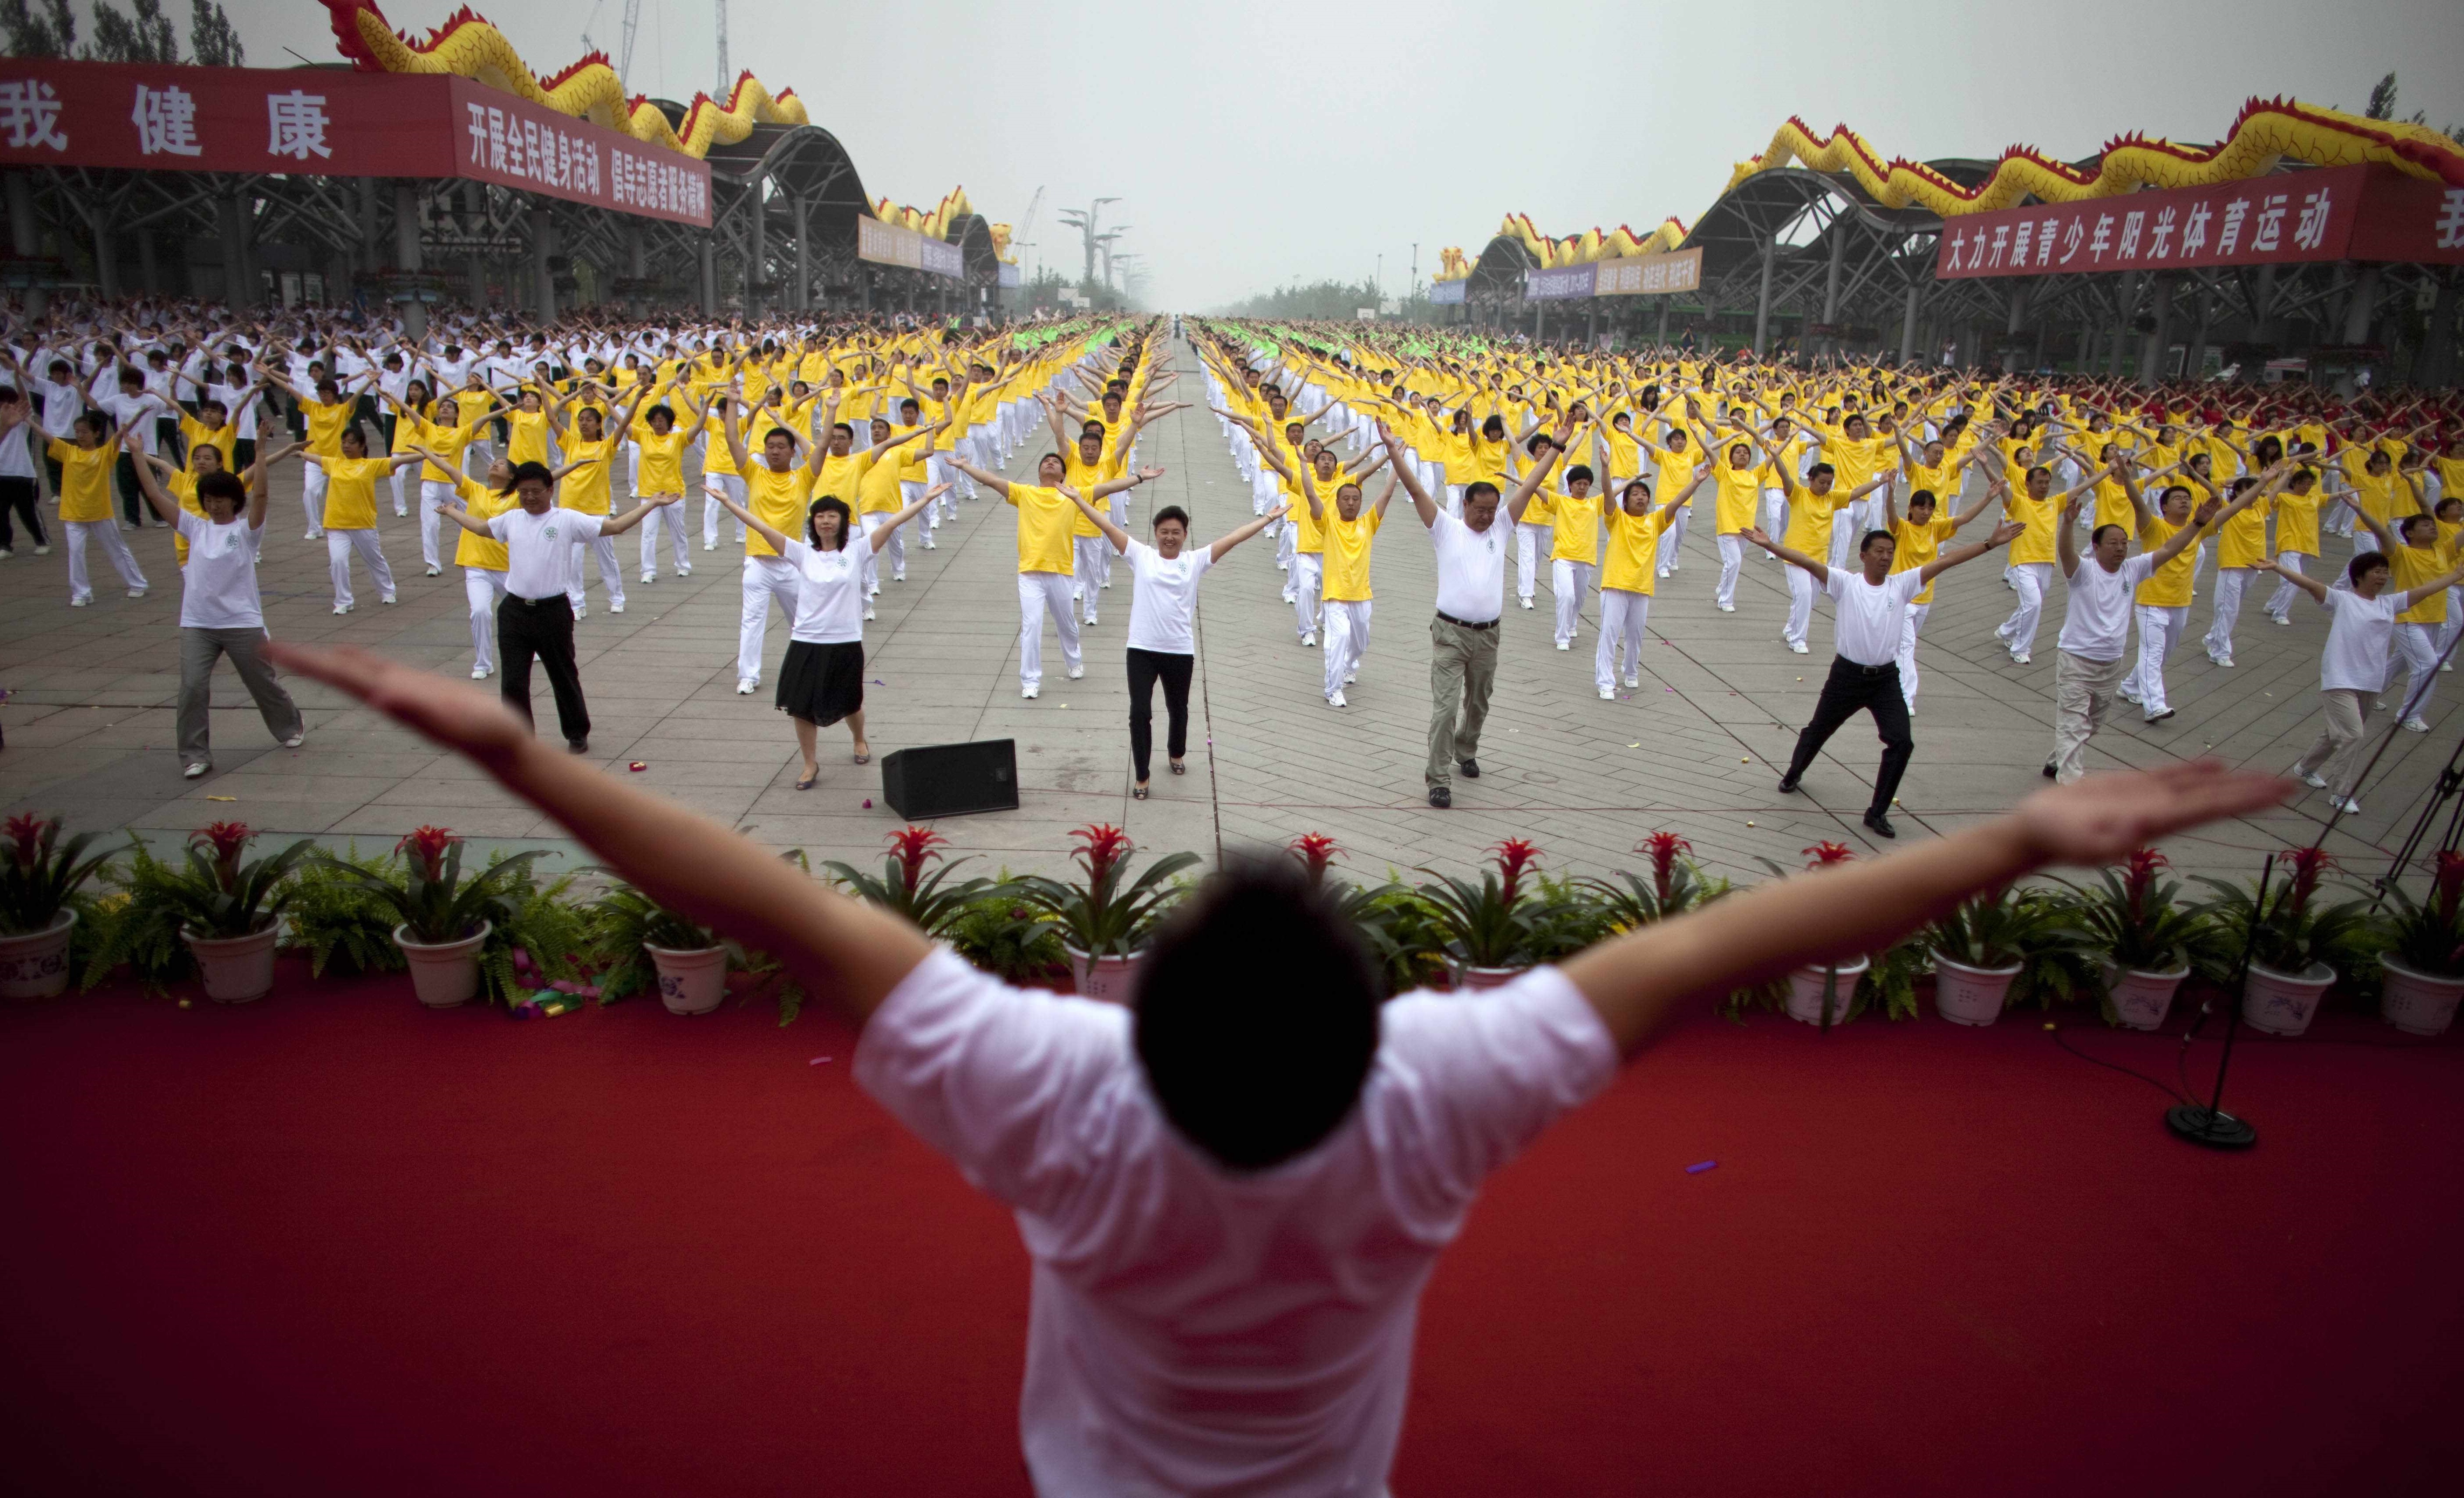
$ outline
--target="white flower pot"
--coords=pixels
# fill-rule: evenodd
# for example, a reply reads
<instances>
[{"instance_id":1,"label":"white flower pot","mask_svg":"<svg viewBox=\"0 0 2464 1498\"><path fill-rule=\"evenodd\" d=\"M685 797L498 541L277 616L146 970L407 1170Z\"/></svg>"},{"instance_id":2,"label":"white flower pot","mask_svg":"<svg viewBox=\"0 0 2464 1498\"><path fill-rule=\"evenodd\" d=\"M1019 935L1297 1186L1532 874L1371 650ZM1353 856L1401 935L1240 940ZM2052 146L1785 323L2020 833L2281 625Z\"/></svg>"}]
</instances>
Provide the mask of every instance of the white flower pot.
<instances>
[{"instance_id":1,"label":"white flower pot","mask_svg":"<svg viewBox=\"0 0 2464 1498\"><path fill-rule=\"evenodd\" d=\"M207 997L216 1002L231 1004L250 1002L262 999L271 990L279 922L270 920L262 930L238 937L201 937L184 928L181 935L195 958Z\"/></svg>"},{"instance_id":2,"label":"white flower pot","mask_svg":"<svg viewBox=\"0 0 2464 1498\"><path fill-rule=\"evenodd\" d=\"M65 991L69 978L69 951L77 913L72 909L62 909L50 926L37 932L0 936L0 999L24 1000L55 997Z\"/></svg>"},{"instance_id":3,"label":"white flower pot","mask_svg":"<svg viewBox=\"0 0 2464 1498\"><path fill-rule=\"evenodd\" d=\"M2142 970L2122 970L2106 962L2103 972L2113 1014L2123 1026L2149 1032L2161 1028L2168 1013L2169 1005L2189 972L2188 966L2168 972Z\"/></svg>"},{"instance_id":4,"label":"white flower pot","mask_svg":"<svg viewBox=\"0 0 2464 1498\"><path fill-rule=\"evenodd\" d=\"M392 935L407 962L415 996L423 1005L433 1008L458 1007L476 995L479 983L479 951L492 933L492 923L483 921L476 934L455 941L432 944L414 942L407 937L407 926L398 924Z\"/></svg>"},{"instance_id":5,"label":"white flower pot","mask_svg":"<svg viewBox=\"0 0 2464 1498\"><path fill-rule=\"evenodd\" d=\"M1484 991L1504 987L1529 970L1523 967L1479 967L1457 961L1451 964L1455 988L1459 991Z\"/></svg>"},{"instance_id":6,"label":"white flower pot","mask_svg":"<svg viewBox=\"0 0 2464 1498\"><path fill-rule=\"evenodd\" d=\"M1991 1025L1998 1019L2010 987L2023 968L2024 962L1991 968L1969 965L1936 953L1934 962L1936 982L1935 1001L1938 1014L1946 1021L1974 1026Z\"/></svg>"},{"instance_id":7,"label":"white flower pot","mask_svg":"<svg viewBox=\"0 0 2464 1498\"><path fill-rule=\"evenodd\" d=\"M1790 975L1790 990L1784 1010L1790 1018L1819 1026L1823 1022L1824 999L1828 967L1815 965L1798 968ZM1836 966L1837 981L1831 1003L1831 1021L1834 1024L1843 1022L1850 1008L1858 982L1870 965L1870 958L1860 956Z\"/></svg>"},{"instance_id":8,"label":"white flower pot","mask_svg":"<svg viewBox=\"0 0 2464 1498\"><path fill-rule=\"evenodd\" d=\"M1109 955L1094 957L1065 942L1064 948L1071 969L1075 992L1080 996L1102 1002L1127 1005L1131 1002L1134 988L1136 972L1143 959L1143 949L1127 956Z\"/></svg>"},{"instance_id":9,"label":"white flower pot","mask_svg":"<svg viewBox=\"0 0 2464 1498\"><path fill-rule=\"evenodd\" d=\"M2442 1035L2452 1024L2464 991L2464 978L2450 978L2422 973L2406 966L2391 955L2382 955L2383 987L2381 1010L2383 1019L2406 1033L2428 1037Z\"/></svg>"},{"instance_id":10,"label":"white flower pot","mask_svg":"<svg viewBox=\"0 0 2464 1498\"><path fill-rule=\"evenodd\" d=\"M2242 1010L2243 1021L2262 1032L2288 1037L2299 1037L2310 1025L2324 993L2335 984L2337 973L2325 963L2314 964L2306 974L2288 974L2252 961L2248 969Z\"/></svg>"},{"instance_id":11,"label":"white flower pot","mask_svg":"<svg viewBox=\"0 0 2464 1498\"><path fill-rule=\"evenodd\" d=\"M716 1008L724 998L728 950L723 945L689 950L671 949L644 943L657 970L659 993L664 1006L672 1014L690 1016L705 1014Z\"/></svg>"}]
</instances>

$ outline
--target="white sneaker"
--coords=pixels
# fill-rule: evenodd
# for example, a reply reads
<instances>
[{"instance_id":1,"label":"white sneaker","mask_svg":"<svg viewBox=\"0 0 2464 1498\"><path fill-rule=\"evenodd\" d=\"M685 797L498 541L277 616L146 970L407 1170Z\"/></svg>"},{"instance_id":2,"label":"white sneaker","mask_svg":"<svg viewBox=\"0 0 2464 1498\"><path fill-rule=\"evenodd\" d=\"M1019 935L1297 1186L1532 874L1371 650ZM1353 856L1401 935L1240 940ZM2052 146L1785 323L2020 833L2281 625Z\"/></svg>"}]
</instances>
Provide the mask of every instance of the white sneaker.
<instances>
[{"instance_id":1,"label":"white sneaker","mask_svg":"<svg viewBox=\"0 0 2464 1498\"><path fill-rule=\"evenodd\" d=\"M1354 670L1345 672L1343 680L1346 685L1356 683L1358 672Z\"/></svg>"},{"instance_id":2,"label":"white sneaker","mask_svg":"<svg viewBox=\"0 0 2464 1498\"><path fill-rule=\"evenodd\" d=\"M1299 643L1303 648L1314 648L1318 644L1314 631L1302 633Z\"/></svg>"},{"instance_id":3,"label":"white sneaker","mask_svg":"<svg viewBox=\"0 0 2464 1498\"><path fill-rule=\"evenodd\" d=\"M1327 703L1331 708L1341 709L1348 707L1348 702L1343 692L1339 688L1326 697Z\"/></svg>"},{"instance_id":4,"label":"white sneaker","mask_svg":"<svg viewBox=\"0 0 2464 1498\"><path fill-rule=\"evenodd\" d=\"M394 513L397 518L407 518L409 512L405 508L399 506L395 508Z\"/></svg>"},{"instance_id":5,"label":"white sneaker","mask_svg":"<svg viewBox=\"0 0 2464 1498\"><path fill-rule=\"evenodd\" d=\"M1555 642L1555 649L1562 651L1566 651L1571 650L1571 642L1566 640L1559 640Z\"/></svg>"},{"instance_id":6,"label":"white sneaker","mask_svg":"<svg viewBox=\"0 0 2464 1498\"><path fill-rule=\"evenodd\" d=\"M2431 725L2417 714L2403 720L2400 726L2407 731L2425 734L2430 732Z\"/></svg>"},{"instance_id":7,"label":"white sneaker","mask_svg":"<svg viewBox=\"0 0 2464 1498\"><path fill-rule=\"evenodd\" d=\"M1639 689L1639 672L1628 672L1623 678L1623 685L1629 689Z\"/></svg>"},{"instance_id":8,"label":"white sneaker","mask_svg":"<svg viewBox=\"0 0 2464 1498\"><path fill-rule=\"evenodd\" d=\"M757 678L745 677L738 680L736 690L738 695L750 695L758 689L759 683Z\"/></svg>"},{"instance_id":9,"label":"white sneaker","mask_svg":"<svg viewBox=\"0 0 2464 1498\"><path fill-rule=\"evenodd\" d=\"M2287 778L2294 778L2314 788L2327 789L2328 783L2324 778L2315 771L2303 771L2298 763L2286 772Z\"/></svg>"},{"instance_id":10,"label":"white sneaker","mask_svg":"<svg viewBox=\"0 0 2464 1498\"><path fill-rule=\"evenodd\" d=\"M877 616L877 607L869 598L862 617L868 621L875 620Z\"/></svg>"},{"instance_id":11,"label":"white sneaker","mask_svg":"<svg viewBox=\"0 0 2464 1498\"><path fill-rule=\"evenodd\" d=\"M1657 578L1664 580L1670 576L1670 569L1664 566L1657 568Z\"/></svg>"},{"instance_id":12,"label":"white sneaker","mask_svg":"<svg viewBox=\"0 0 2464 1498\"><path fill-rule=\"evenodd\" d=\"M2449 659L2441 662L2439 669L2442 672L2453 672L2455 668L2453 660Z\"/></svg>"},{"instance_id":13,"label":"white sneaker","mask_svg":"<svg viewBox=\"0 0 2464 1498\"><path fill-rule=\"evenodd\" d=\"M1719 610L1725 612L1732 612L1736 611L1733 602L1727 602L1718 604Z\"/></svg>"},{"instance_id":14,"label":"white sneaker","mask_svg":"<svg viewBox=\"0 0 2464 1498\"><path fill-rule=\"evenodd\" d=\"M51 546L47 543L40 543L33 548L36 556L45 556L51 554Z\"/></svg>"},{"instance_id":15,"label":"white sneaker","mask_svg":"<svg viewBox=\"0 0 2464 1498\"><path fill-rule=\"evenodd\" d=\"M1809 647L1804 641L1791 641L1788 646L1793 653L1809 653Z\"/></svg>"},{"instance_id":16,"label":"white sneaker","mask_svg":"<svg viewBox=\"0 0 2464 1498\"><path fill-rule=\"evenodd\" d=\"M645 570L640 576L640 584L650 584L655 583L656 573Z\"/></svg>"},{"instance_id":17,"label":"white sneaker","mask_svg":"<svg viewBox=\"0 0 2464 1498\"><path fill-rule=\"evenodd\" d=\"M1529 610L1534 608L1534 604L1531 598L1526 597L1519 600L1521 608Z\"/></svg>"},{"instance_id":18,"label":"white sneaker","mask_svg":"<svg viewBox=\"0 0 2464 1498\"><path fill-rule=\"evenodd\" d=\"M483 666L474 666L471 672L471 680L485 680L492 674L490 668Z\"/></svg>"},{"instance_id":19,"label":"white sneaker","mask_svg":"<svg viewBox=\"0 0 2464 1498\"><path fill-rule=\"evenodd\" d=\"M90 595L85 597L73 597L70 601L70 607L83 607L90 606L92 601Z\"/></svg>"},{"instance_id":20,"label":"white sneaker","mask_svg":"<svg viewBox=\"0 0 2464 1498\"><path fill-rule=\"evenodd\" d=\"M2289 614L2272 614L2271 617L2276 625L2289 627L2291 622Z\"/></svg>"},{"instance_id":21,"label":"white sneaker","mask_svg":"<svg viewBox=\"0 0 2464 1498\"><path fill-rule=\"evenodd\" d=\"M1603 700L1614 700L1616 696L1615 688L1603 686L1597 689L1599 698Z\"/></svg>"},{"instance_id":22,"label":"white sneaker","mask_svg":"<svg viewBox=\"0 0 2464 1498\"><path fill-rule=\"evenodd\" d=\"M332 613L337 616L346 615L352 611L354 606L338 604L332 608Z\"/></svg>"},{"instance_id":23,"label":"white sneaker","mask_svg":"<svg viewBox=\"0 0 2464 1498\"><path fill-rule=\"evenodd\" d=\"M1022 685L1022 697L1027 699L1033 699L1038 697L1040 691L1039 684L1029 683Z\"/></svg>"},{"instance_id":24,"label":"white sneaker","mask_svg":"<svg viewBox=\"0 0 2464 1498\"><path fill-rule=\"evenodd\" d=\"M692 575L692 568L689 563L676 567L676 575L680 577L688 577Z\"/></svg>"},{"instance_id":25,"label":"white sneaker","mask_svg":"<svg viewBox=\"0 0 2464 1498\"><path fill-rule=\"evenodd\" d=\"M424 576L431 578L441 576L441 568L434 565L429 565L425 568Z\"/></svg>"},{"instance_id":26,"label":"white sneaker","mask_svg":"<svg viewBox=\"0 0 2464 1498\"><path fill-rule=\"evenodd\" d=\"M182 771L184 778L192 780L202 777L209 772L212 767L208 763L201 762L187 764Z\"/></svg>"},{"instance_id":27,"label":"white sneaker","mask_svg":"<svg viewBox=\"0 0 2464 1498\"><path fill-rule=\"evenodd\" d=\"M384 606L394 606L398 604L398 596L393 594L385 594L381 596L380 603Z\"/></svg>"},{"instance_id":28,"label":"white sneaker","mask_svg":"<svg viewBox=\"0 0 2464 1498\"><path fill-rule=\"evenodd\" d=\"M706 552L715 550L715 541L705 540L702 545L702 550Z\"/></svg>"},{"instance_id":29,"label":"white sneaker","mask_svg":"<svg viewBox=\"0 0 2464 1498\"><path fill-rule=\"evenodd\" d=\"M923 545L925 550L937 550L936 542L929 533L924 539Z\"/></svg>"},{"instance_id":30,"label":"white sneaker","mask_svg":"<svg viewBox=\"0 0 2464 1498\"><path fill-rule=\"evenodd\" d=\"M298 748L304 740L304 726L300 731L288 738L280 740L282 747L289 748Z\"/></svg>"},{"instance_id":31,"label":"white sneaker","mask_svg":"<svg viewBox=\"0 0 2464 1498\"><path fill-rule=\"evenodd\" d=\"M308 532L303 536L303 540L311 541L323 540L324 533L320 530L313 530Z\"/></svg>"},{"instance_id":32,"label":"white sneaker","mask_svg":"<svg viewBox=\"0 0 2464 1498\"><path fill-rule=\"evenodd\" d=\"M2024 666L2032 663L2032 657L2029 652L2021 651L2013 651L2011 657L2013 664Z\"/></svg>"},{"instance_id":33,"label":"white sneaker","mask_svg":"<svg viewBox=\"0 0 2464 1498\"><path fill-rule=\"evenodd\" d=\"M908 580L903 570L894 573L891 580L895 584L902 584Z\"/></svg>"},{"instance_id":34,"label":"white sneaker","mask_svg":"<svg viewBox=\"0 0 2464 1498\"><path fill-rule=\"evenodd\" d=\"M2335 809L2339 810L2347 814L2358 815L2362 813L2362 808L2356 798L2347 797L2336 804Z\"/></svg>"},{"instance_id":35,"label":"white sneaker","mask_svg":"<svg viewBox=\"0 0 2464 1498\"><path fill-rule=\"evenodd\" d=\"M1111 584L1108 577L1099 583L1099 589L1109 589Z\"/></svg>"},{"instance_id":36,"label":"white sneaker","mask_svg":"<svg viewBox=\"0 0 2464 1498\"><path fill-rule=\"evenodd\" d=\"M1085 673L1084 663L1067 666L1066 674L1067 678L1072 680L1084 678Z\"/></svg>"},{"instance_id":37,"label":"white sneaker","mask_svg":"<svg viewBox=\"0 0 2464 1498\"><path fill-rule=\"evenodd\" d=\"M610 614L622 614L625 610L625 604L623 600L616 600L607 605ZM386 602L393 602L389 598Z\"/></svg>"}]
</instances>

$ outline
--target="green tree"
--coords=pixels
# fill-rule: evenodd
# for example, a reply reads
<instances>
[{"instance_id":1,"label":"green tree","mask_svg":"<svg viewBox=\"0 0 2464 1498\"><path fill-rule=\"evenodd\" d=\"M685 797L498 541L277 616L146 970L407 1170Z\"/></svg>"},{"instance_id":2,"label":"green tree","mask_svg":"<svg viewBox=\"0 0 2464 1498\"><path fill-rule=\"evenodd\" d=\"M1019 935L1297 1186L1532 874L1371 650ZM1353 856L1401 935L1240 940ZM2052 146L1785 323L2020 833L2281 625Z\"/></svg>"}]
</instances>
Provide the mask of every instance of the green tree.
<instances>
[{"instance_id":1,"label":"green tree","mask_svg":"<svg viewBox=\"0 0 2464 1498\"><path fill-rule=\"evenodd\" d=\"M93 0L95 42L79 54L84 58L110 62L173 64L182 62L178 37L170 19L162 11L162 0L130 0L133 15L124 15L106 0Z\"/></svg>"},{"instance_id":2,"label":"green tree","mask_svg":"<svg viewBox=\"0 0 2464 1498\"><path fill-rule=\"evenodd\" d=\"M244 47L223 6L210 0L191 0L192 10L190 40L197 63L209 66L242 66L245 60Z\"/></svg>"},{"instance_id":3,"label":"green tree","mask_svg":"<svg viewBox=\"0 0 2464 1498\"><path fill-rule=\"evenodd\" d=\"M41 10L28 0L0 0L0 40L9 55L24 57L67 57L75 55L76 20L67 0L36 0Z\"/></svg>"}]
</instances>

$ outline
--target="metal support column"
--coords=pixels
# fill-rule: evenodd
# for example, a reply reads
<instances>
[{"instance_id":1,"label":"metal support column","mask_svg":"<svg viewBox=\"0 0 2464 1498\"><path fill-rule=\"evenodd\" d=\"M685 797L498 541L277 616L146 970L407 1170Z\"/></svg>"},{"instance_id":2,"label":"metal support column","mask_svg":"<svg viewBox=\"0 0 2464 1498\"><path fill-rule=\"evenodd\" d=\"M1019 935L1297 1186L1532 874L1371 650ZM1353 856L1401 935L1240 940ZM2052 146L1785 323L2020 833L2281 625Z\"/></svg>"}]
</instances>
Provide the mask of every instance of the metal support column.
<instances>
[{"instance_id":1,"label":"metal support column","mask_svg":"<svg viewBox=\"0 0 2464 1498\"><path fill-rule=\"evenodd\" d=\"M234 310L254 307L258 300L258 290L249 241L252 215L246 187L242 187L221 200L218 207L222 222L225 299Z\"/></svg>"},{"instance_id":2,"label":"metal support column","mask_svg":"<svg viewBox=\"0 0 2464 1498\"><path fill-rule=\"evenodd\" d=\"M549 209L543 204L536 204L528 211L537 313L541 321L551 320L557 316L556 296L550 261L553 252L553 224Z\"/></svg>"},{"instance_id":3,"label":"metal support column","mask_svg":"<svg viewBox=\"0 0 2464 1498\"><path fill-rule=\"evenodd\" d=\"M2014 369L2016 340L2024 325L2032 278L2019 278L2013 281L2009 292L2006 320L2003 335L2003 347L2000 351L2001 366L2008 373Z\"/></svg>"},{"instance_id":4,"label":"metal support column","mask_svg":"<svg viewBox=\"0 0 2464 1498\"><path fill-rule=\"evenodd\" d=\"M794 220L796 249L794 295L797 313L801 315L811 308L811 292L809 240L809 201L801 194L790 198Z\"/></svg>"},{"instance_id":5,"label":"metal support column","mask_svg":"<svg viewBox=\"0 0 2464 1498\"><path fill-rule=\"evenodd\" d=\"M1753 353L1759 359L1767 353L1777 240L1775 231L1763 246L1753 347Z\"/></svg>"},{"instance_id":6,"label":"metal support column","mask_svg":"<svg viewBox=\"0 0 2464 1498\"><path fill-rule=\"evenodd\" d=\"M1914 355L1917 344L1917 331L1921 294L1921 281L1911 278L1905 293L1900 346L1900 363L1903 365L1909 363Z\"/></svg>"},{"instance_id":7,"label":"metal support column","mask_svg":"<svg viewBox=\"0 0 2464 1498\"><path fill-rule=\"evenodd\" d=\"M747 185L747 196L751 218L747 235L744 272L743 303L747 318L759 318L764 308L765 299L761 288L767 280L766 213L762 175L757 170Z\"/></svg>"},{"instance_id":8,"label":"metal support column","mask_svg":"<svg viewBox=\"0 0 2464 1498\"><path fill-rule=\"evenodd\" d=\"M1829 231L1830 250L1821 321L1827 326L1837 326L1840 286L1847 237L1847 219L1843 215L1835 217ZM1828 334L1823 341L1823 351L1837 356L1843 342L1836 334Z\"/></svg>"},{"instance_id":9,"label":"metal support column","mask_svg":"<svg viewBox=\"0 0 2464 1498\"><path fill-rule=\"evenodd\" d=\"M704 317L716 317L718 310L715 231L706 231L700 237L698 251L699 288Z\"/></svg>"},{"instance_id":10,"label":"metal support column","mask_svg":"<svg viewBox=\"0 0 2464 1498\"><path fill-rule=\"evenodd\" d=\"M2410 382L2418 386L2443 386L2453 382L2457 342L2457 274L2452 268L2431 273L2436 276L2434 298L2424 331L2424 340L2414 361Z\"/></svg>"},{"instance_id":11,"label":"metal support column","mask_svg":"<svg viewBox=\"0 0 2464 1498\"><path fill-rule=\"evenodd\" d=\"M2169 350L2176 285L2172 273L2160 273L2153 277L2154 326L2142 346L2137 381L2144 385L2152 385L2166 378L2165 366Z\"/></svg>"},{"instance_id":12,"label":"metal support column","mask_svg":"<svg viewBox=\"0 0 2464 1498\"><path fill-rule=\"evenodd\" d=\"M2183 379L2195 381L2202 378L2213 315L2214 288L2212 282L2201 275L2195 297L2193 328L2184 362Z\"/></svg>"}]
</instances>

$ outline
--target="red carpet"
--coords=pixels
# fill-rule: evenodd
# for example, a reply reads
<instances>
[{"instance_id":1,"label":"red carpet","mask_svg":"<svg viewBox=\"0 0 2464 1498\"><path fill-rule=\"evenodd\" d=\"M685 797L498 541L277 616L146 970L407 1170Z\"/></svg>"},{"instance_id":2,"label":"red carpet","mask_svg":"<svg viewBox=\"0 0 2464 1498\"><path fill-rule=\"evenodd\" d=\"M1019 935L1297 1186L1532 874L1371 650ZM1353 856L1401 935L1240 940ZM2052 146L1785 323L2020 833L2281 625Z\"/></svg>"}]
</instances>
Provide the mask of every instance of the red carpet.
<instances>
[{"instance_id":1,"label":"red carpet","mask_svg":"<svg viewBox=\"0 0 2464 1498\"><path fill-rule=\"evenodd\" d=\"M1022 1494L1014 1430L1026 1273L1010 1223L851 1089L847 1032L816 1013L782 1030L754 1008L683 1022L642 1002L519 1026L492 1012L420 1013L401 982L311 984L297 972L266 1004L229 1012L108 993L0 1014L0 1115L7 1123L0 1373L12 1491ZM2231 1097L2262 1131L2255 1153L2220 1158L2172 1140L2153 1088L2065 1055L2033 1017L1976 1033L1931 1021L1818 1035L1779 1020L1690 1025L1497 1180L1428 1294L1397 1494L2453 1492L2461 1423L2464 1043L2411 1043L2368 1020L2330 1015L2309 1040L2244 1046ZM2081 1049L2169 1075L2173 1044L2069 1026Z\"/></svg>"}]
</instances>

